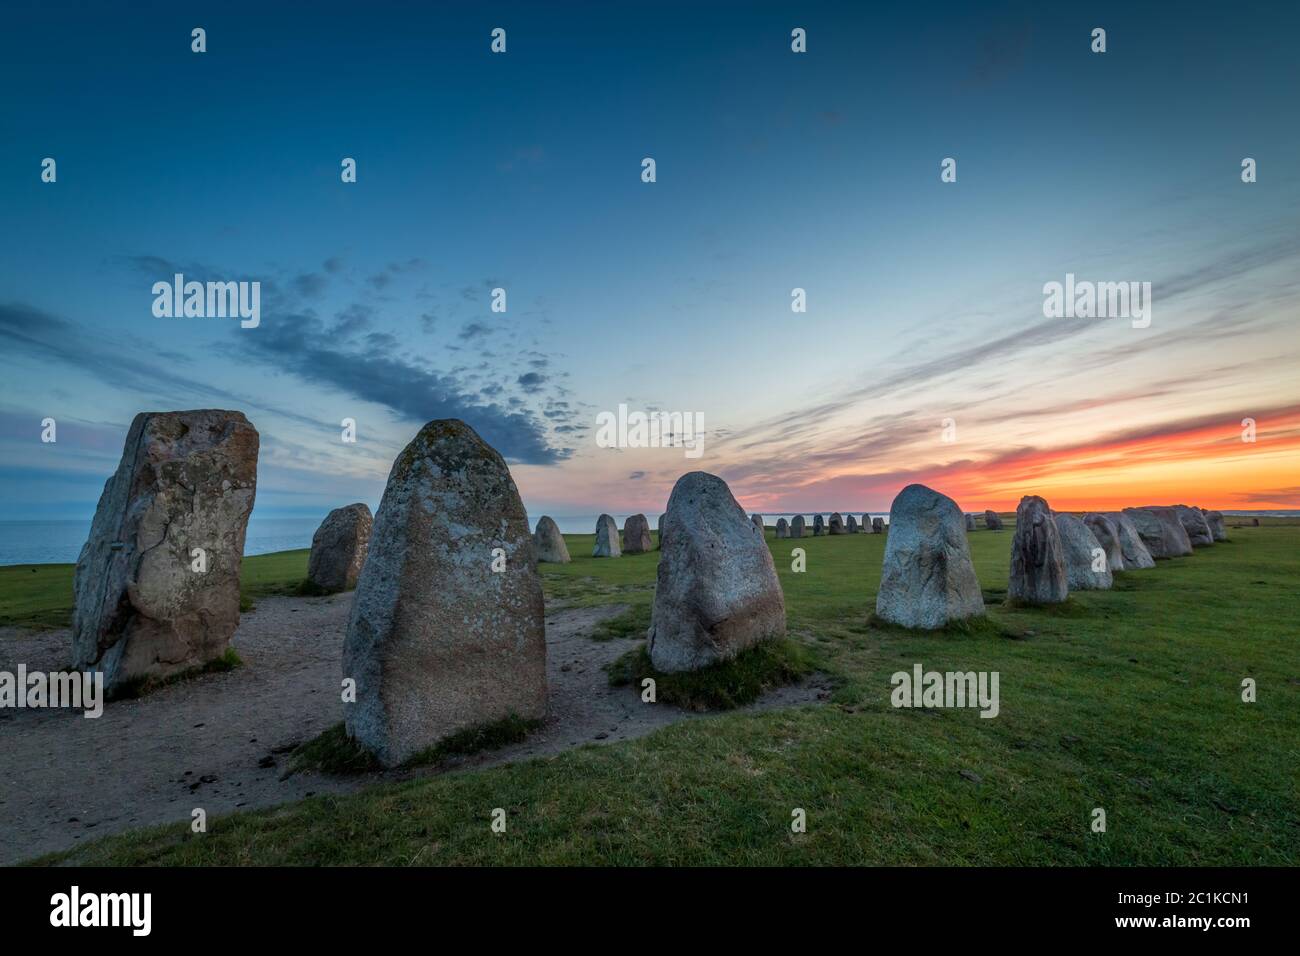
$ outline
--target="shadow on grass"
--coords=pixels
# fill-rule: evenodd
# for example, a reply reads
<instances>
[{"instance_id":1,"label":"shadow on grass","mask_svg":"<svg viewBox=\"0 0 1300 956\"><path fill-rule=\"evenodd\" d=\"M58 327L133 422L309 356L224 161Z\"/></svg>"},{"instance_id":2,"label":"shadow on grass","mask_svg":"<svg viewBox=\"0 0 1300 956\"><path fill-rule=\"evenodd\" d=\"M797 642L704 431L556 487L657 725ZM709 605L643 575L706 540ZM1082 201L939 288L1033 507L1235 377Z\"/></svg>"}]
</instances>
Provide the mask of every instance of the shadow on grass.
<instances>
[{"instance_id":1,"label":"shadow on grass","mask_svg":"<svg viewBox=\"0 0 1300 956\"><path fill-rule=\"evenodd\" d=\"M378 772L385 769L372 754L347 735L344 723L338 723L294 750L286 777L301 771L315 771L336 776L347 776ZM501 720L466 729L415 755L400 765L400 769L438 765L448 759L496 749L522 741L528 734L541 726L542 720L522 718L513 714Z\"/></svg>"},{"instance_id":2,"label":"shadow on grass","mask_svg":"<svg viewBox=\"0 0 1300 956\"><path fill-rule=\"evenodd\" d=\"M777 641L767 641L743 652L735 658L697 671L670 673L658 672L651 663L647 648L642 646L628 652L606 666L611 685L641 687L645 678L655 680L656 701L698 712L736 708L752 703L769 689L797 682L811 674L814 669L808 650L796 642L784 637Z\"/></svg>"}]
</instances>

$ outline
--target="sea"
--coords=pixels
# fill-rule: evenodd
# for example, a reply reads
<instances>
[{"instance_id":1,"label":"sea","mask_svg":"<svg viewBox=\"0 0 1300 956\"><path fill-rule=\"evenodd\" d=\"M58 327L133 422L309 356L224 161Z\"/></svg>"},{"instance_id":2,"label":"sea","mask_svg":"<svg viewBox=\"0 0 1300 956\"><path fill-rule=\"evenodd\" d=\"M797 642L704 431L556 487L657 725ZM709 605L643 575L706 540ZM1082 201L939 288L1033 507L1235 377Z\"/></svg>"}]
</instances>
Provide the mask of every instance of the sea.
<instances>
[{"instance_id":1,"label":"sea","mask_svg":"<svg viewBox=\"0 0 1300 956\"><path fill-rule=\"evenodd\" d=\"M70 520L0 521L0 566L21 564L74 563L89 532L90 520ZM322 518L276 517L260 517L254 514L250 519L246 536L245 555L249 556L310 547L312 537ZM593 534L598 514L579 515L552 515L563 534ZM1224 511L1224 515L1250 517L1276 516L1289 517L1300 516L1300 510L1275 511ZM771 527L779 517L792 518L795 513L764 512L764 521ZM621 528L628 514L612 514ZM651 526L655 527L659 515L646 513ZM872 517L881 516L888 522L888 514L869 513ZM814 512L803 512L810 524ZM530 528L535 528L536 518L530 518ZM853 511L856 517L863 512Z\"/></svg>"}]
</instances>

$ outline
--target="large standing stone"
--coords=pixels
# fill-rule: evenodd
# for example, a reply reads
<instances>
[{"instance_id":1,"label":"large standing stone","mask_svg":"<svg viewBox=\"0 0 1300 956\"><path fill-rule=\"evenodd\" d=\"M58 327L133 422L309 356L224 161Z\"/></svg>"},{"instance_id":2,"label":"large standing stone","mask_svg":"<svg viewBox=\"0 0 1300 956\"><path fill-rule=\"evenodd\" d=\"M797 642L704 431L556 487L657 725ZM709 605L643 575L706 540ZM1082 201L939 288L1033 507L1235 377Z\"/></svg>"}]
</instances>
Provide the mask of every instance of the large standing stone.
<instances>
[{"instance_id":1,"label":"large standing stone","mask_svg":"<svg viewBox=\"0 0 1300 956\"><path fill-rule=\"evenodd\" d=\"M823 518L819 513L814 516L813 527L813 536L821 536L826 534L826 524Z\"/></svg>"},{"instance_id":2,"label":"large standing stone","mask_svg":"<svg viewBox=\"0 0 1300 956\"><path fill-rule=\"evenodd\" d=\"M750 517L750 520L756 529L760 537L765 537L765 528L763 518L760 514L755 514Z\"/></svg>"},{"instance_id":3,"label":"large standing stone","mask_svg":"<svg viewBox=\"0 0 1300 956\"><path fill-rule=\"evenodd\" d=\"M890 530L886 544L875 613L883 620L909 628L937 629L949 622L984 615L984 603L971 558L961 512L953 500L923 485L913 484L904 488L893 501L890 512Z\"/></svg>"},{"instance_id":4,"label":"large standing stone","mask_svg":"<svg viewBox=\"0 0 1300 956\"><path fill-rule=\"evenodd\" d=\"M1127 508L1123 511L1131 517L1143 541L1153 558L1159 559L1190 555L1192 551L1190 540L1174 509L1162 506L1145 506L1138 508Z\"/></svg>"},{"instance_id":5,"label":"large standing stone","mask_svg":"<svg viewBox=\"0 0 1300 956\"><path fill-rule=\"evenodd\" d=\"M884 522L882 517L878 516L871 519L872 533L880 534L884 532Z\"/></svg>"},{"instance_id":6,"label":"large standing stone","mask_svg":"<svg viewBox=\"0 0 1300 956\"><path fill-rule=\"evenodd\" d=\"M555 521L550 516L543 516L538 521L534 535L534 546L536 558L539 562L552 563L569 563L571 559L566 543Z\"/></svg>"},{"instance_id":7,"label":"large standing stone","mask_svg":"<svg viewBox=\"0 0 1300 956\"><path fill-rule=\"evenodd\" d=\"M855 534L859 532L859 527L856 519L854 515L850 514L845 517L845 533L850 534Z\"/></svg>"},{"instance_id":8,"label":"large standing stone","mask_svg":"<svg viewBox=\"0 0 1300 956\"><path fill-rule=\"evenodd\" d=\"M802 515L795 515L790 522L790 526L789 537L795 539L802 538L805 527L805 521Z\"/></svg>"},{"instance_id":9,"label":"large standing stone","mask_svg":"<svg viewBox=\"0 0 1300 956\"><path fill-rule=\"evenodd\" d=\"M991 510L986 510L984 514L985 518L985 524L987 529L997 531L1003 530L1003 523L999 515L995 512Z\"/></svg>"},{"instance_id":10,"label":"large standing stone","mask_svg":"<svg viewBox=\"0 0 1300 956\"><path fill-rule=\"evenodd\" d=\"M827 524L829 534L834 535L841 535L846 533L844 522L842 516L838 513L832 513L829 517L828 526Z\"/></svg>"},{"instance_id":11,"label":"large standing stone","mask_svg":"<svg viewBox=\"0 0 1300 956\"><path fill-rule=\"evenodd\" d=\"M977 530L975 515L967 513L964 517L966 530L969 532Z\"/></svg>"},{"instance_id":12,"label":"large standing stone","mask_svg":"<svg viewBox=\"0 0 1300 956\"><path fill-rule=\"evenodd\" d=\"M623 553L630 554L646 553L652 551L654 547L647 519L642 513L629 516L626 520L623 532Z\"/></svg>"},{"instance_id":13,"label":"large standing stone","mask_svg":"<svg viewBox=\"0 0 1300 956\"><path fill-rule=\"evenodd\" d=\"M1203 512L1215 542L1221 542L1227 540L1226 530L1222 513L1216 510L1212 510Z\"/></svg>"},{"instance_id":14,"label":"large standing stone","mask_svg":"<svg viewBox=\"0 0 1300 956\"><path fill-rule=\"evenodd\" d=\"M615 521L609 514L603 514L599 516L596 528L596 538L592 557L621 557L620 533Z\"/></svg>"},{"instance_id":15,"label":"large standing stone","mask_svg":"<svg viewBox=\"0 0 1300 956\"><path fill-rule=\"evenodd\" d=\"M1128 571L1155 568L1155 562L1139 533L1137 526L1130 515L1123 512L1108 512L1103 515L1112 521L1116 529L1123 558L1124 570Z\"/></svg>"},{"instance_id":16,"label":"large standing stone","mask_svg":"<svg viewBox=\"0 0 1300 956\"><path fill-rule=\"evenodd\" d=\"M786 631L784 599L769 549L756 534L723 479L703 472L690 472L678 480L670 497L665 524L665 541L659 566L648 641L651 663L659 671L672 672L699 669L731 658L762 641L780 638Z\"/></svg>"},{"instance_id":17,"label":"large standing stone","mask_svg":"<svg viewBox=\"0 0 1300 956\"><path fill-rule=\"evenodd\" d=\"M1083 520L1070 514L1054 514L1055 520L1065 562L1068 586L1068 590L1110 589L1113 585L1113 579L1106 550Z\"/></svg>"},{"instance_id":18,"label":"large standing stone","mask_svg":"<svg viewBox=\"0 0 1300 956\"><path fill-rule=\"evenodd\" d=\"M1011 600L1036 605L1064 602L1068 595L1068 580L1061 540L1049 506L1040 496L1024 496L1018 506L1016 516L1016 529L1013 537L1008 595Z\"/></svg>"},{"instance_id":19,"label":"large standing stone","mask_svg":"<svg viewBox=\"0 0 1300 956\"><path fill-rule=\"evenodd\" d=\"M1213 546L1215 538L1203 513L1197 508L1179 504L1172 507L1188 536L1189 541L1193 548L1200 547Z\"/></svg>"},{"instance_id":20,"label":"large standing stone","mask_svg":"<svg viewBox=\"0 0 1300 956\"><path fill-rule=\"evenodd\" d=\"M525 511L505 461L464 422L441 419L426 424L393 464L374 524L370 552L357 587L343 651L343 677L356 680L356 703L345 705L346 732L387 766L398 765L455 733L511 717L539 719L545 716L547 696L543 595Z\"/></svg>"},{"instance_id":21,"label":"large standing stone","mask_svg":"<svg viewBox=\"0 0 1300 956\"><path fill-rule=\"evenodd\" d=\"M239 620L240 576L247 521L255 500L259 434L242 413L217 409L140 414L132 422L117 471L107 480L74 573L73 658L76 668L103 672L106 693L112 695L135 682L163 679L206 664L225 655Z\"/></svg>"},{"instance_id":22,"label":"large standing stone","mask_svg":"<svg viewBox=\"0 0 1300 956\"><path fill-rule=\"evenodd\" d=\"M355 503L331 511L324 520L313 536L307 575L308 581L318 590L329 593L344 591L355 586L366 557L373 522L372 513L365 503Z\"/></svg>"},{"instance_id":23,"label":"large standing stone","mask_svg":"<svg viewBox=\"0 0 1300 956\"><path fill-rule=\"evenodd\" d=\"M1108 569L1113 572L1125 569L1119 530L1112 518L1100 513L1087 513L1082 520L1092 533L1099 545L1106 553Z\"/></svg>"},{"instance_id":24,"label":"large standing stone","mask_svg":"<svg viewBox=\"0 0 1300 956\"><path fill-rule=\"evenodd\" d=\"M777 519L775 535L777 539L784 539L789 537L789 522L783 517Z\"/></svg>"}]
</instances>

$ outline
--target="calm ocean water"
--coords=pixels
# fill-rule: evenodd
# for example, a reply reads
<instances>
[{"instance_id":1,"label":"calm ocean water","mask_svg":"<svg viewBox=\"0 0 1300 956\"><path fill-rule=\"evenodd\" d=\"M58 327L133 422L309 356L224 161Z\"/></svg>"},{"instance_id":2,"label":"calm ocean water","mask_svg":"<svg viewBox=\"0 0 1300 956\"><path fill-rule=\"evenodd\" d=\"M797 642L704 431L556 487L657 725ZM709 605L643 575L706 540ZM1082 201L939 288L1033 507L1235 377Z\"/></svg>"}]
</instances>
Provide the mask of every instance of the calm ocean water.
<instances>
[{"instance_id":1,"label":"calm ocean water","mask_svg":"<svg viewBox=\"0 0 1300 956\"><path fill-rule=\"evenodd\" d=\"M90 521L63 520L59 521L0 521L0 565L75 562L89 530ZM312 537L321 519L315 518L259 518L255 513L250 520L246 537L245 555L253 555L310 547ZM562 532L568 534L593 534L598 514L586 515L552 515ZM1225 511L1224 515L1259 516L1298 516L1300 511ZM779 517L792 518L794 513L764 513L765 522L771 527ZM629 515L617 513L612 515L621 527ZM647 513L651 527L655 528L658 515ZM530 518L530 527L534 527L538 516ZM804 515L810 522L812 512ZM859 518L862 512L852 512Z\"/></svg>"}]
</instances>

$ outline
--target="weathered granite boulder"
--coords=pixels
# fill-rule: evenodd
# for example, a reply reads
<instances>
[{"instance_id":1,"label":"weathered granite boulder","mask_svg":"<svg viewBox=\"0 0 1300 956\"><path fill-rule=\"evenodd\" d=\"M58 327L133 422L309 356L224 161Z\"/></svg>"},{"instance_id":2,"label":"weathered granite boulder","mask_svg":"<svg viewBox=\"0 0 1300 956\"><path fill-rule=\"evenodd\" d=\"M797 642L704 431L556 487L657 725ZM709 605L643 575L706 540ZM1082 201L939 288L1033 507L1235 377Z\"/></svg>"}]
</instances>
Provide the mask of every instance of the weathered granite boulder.
<instances>
[{"instance_id":1,"label":"weathered granite boulder","mask_svg":"<svg viewBox=\"0 0 1300 956\"><path fill-rule=\"evenodd\" d=\"M890 532L886 543L875 613L883 620L909 628L938 629L949 622L984 615L984 603L971 558L961 512L953 500L923 485L913 484L904 488L893 501L890 512Z\"/></svg>"},{"instance_id":2,"label":"weathered granite boulder","mask_svg":"<svg viewBox=\"0 0 1300 956\"><path fill-rule=\"evenodd\" d=\"M841 535L845 533L845 525L842 516L838 513L831 513L827 525L827 530L830 535Z\"/></svg>"},{"instance_id":3,"label":"weathered granite boulder","mask_svg":"<svg viewBox=\"0 0 1300 956\"><path fill-rule=\"evenodd\" d=\"M599 516L596 528L596 538L592 557L620 557L622 552L619 530L614 519L609 514L603 514Z\"/></svg>"},{"instance_id":4,"label":"weathered granite boulder","mask_svg":"<svg viewBox=\"0 0 1300 956\"><path fill-rule=\"evenodd\" d=\"M1164 506L1145 506L1138 508L1127 508L1123 511L1131 517L1145 545L1153 558L1162 559L1188 555L1192 554L1191 542L1175 510Z\"/></svg>"},{"instance_id":5,"label":"weathered granite boulder","mask_svg":"<svg viewBox=\"0 0 1300 956\"><path fill-rule=\"evenodd\" d=\"M355 586L366 557L373 521L370 509L363 503L355 503L331 511L314 534L311 547L307 576L309 582L319 591L333 593L351 589Z\"/></svg>"},{"instance_id":6,"label":"weathered granite boulder","mask_svg":"<svg viewBox=\"0 0 1300 956\"><path fill-rule=\"evenodd\" d=\"M654 550L654 545L647 520L643 513L630 516L626 519L623 534L622 552L628 554L646 553Z\"/></svg>"},{"instance_id":7,"label":"weathered granite boulder","mask_svg":"<svg viewBox=\"0 0 1300 956\"><path fill-rule=\"evenodd\" d=\"M551 563L569 563L571 559L566 543L555 521L550 516L543 516L538 521L534 535L534 545L535 555L538 562Z\"/></svg>"},{"instance_id":8,"label":"weathered granite boulder","mask_svg":"<svg viewBox=\"0 0 1300 956\"><path fill-rule=\"evenodd\" d=\"M1113 585L1113 579L1106 550L1083 520L1070 514L1054 514L1055 520L1064 558L1069 590L1110 589Z\"/></svg>"},{"instance_id":9,"label":"weathered granite boulder","mask_svg":"<svg viewBox=\"0 0 1300 956\"><path fill-rule=\"evenodd\" d=\"M723 480L703 472L690 472L678 480L670 497L665 523L663 554L659 564L648 642L651 663L659 671L674 672L699 669L731 658L762 641L781 638L786 632L784 598L769 550L754 530Z\"/></svg>"},{"instance_id":10,"label":"weathered granite boulder","mask_svg":"<svg viewBox=\"0 0 1300 956\"><path fill-rule=\"evenodd\" d=\"M1211 531L1214 541L1219 542L1227 540L1226 529L1223 516L1221 512L1216 510L1203 511L1204 516Z\"/></svg>"},{"instance_id":11,"label":"weathered granite boulder","mask_svg":"<svg viewBox=\"0 0 1300 956\"><path fill-rule=\"evenodd\" d=\"M813 528L813 536L821 536L826 534L826 523L821 514L814 515Z\"/></svg>"},{"instance_id":12,"label":"weathered granite boulder","mask_svg":"<svg viewBox=\"0 0 1300 956\"><path fill-rule=\"evenodd\" d=\"M872 532L878 534L884 532L884 522L882 517L877 516L877 517L872 518L871 522Z\"/></svg>"},{"instance_id":13,"label":"weathered granite boulder","mask_svg":"<svg viewBox=\"0 0 1300 956\"><path fill-rule=\"evenodd\" d=\"M775 535L777 539L784 539L789 537L789 522L783 517L777 519Z\"/></svg>"},{"instance_id":14,"label":"weathered granite boulder","mask_svg":"<svg viewBox=\"0 0 1300 956\"><path fill-rule=\"evenodd\" d=\"M1215 540L1211 529L1203 513L1197 508L1179 504L1172 507L1188 536L1192 548L1212 546Z\"/></svg>"},{"instance_id":15,"label":"weathered granite boulder","mask_svg":"<svg viewBox=\"0 0 1300 956\"><path fill-rule=\"evenodd\" d=\"M756 529L760 537L765 536L765 528L763 518L760 514L755 514L750 517L750 520Z\"/></svg>"},{"instance_id":16,"label":"weathered granite boulder","mask_svg":"<svg viewBox=\"0 0 1300 956\"><path fill-rule=\"evenodd\" d=\"M1116 524L1110 517L1100 513L1087 513L1082 520L1106 554L1108 569L1113 572L1125 570L1122 547L1120 541L1120 533ZM1075 587L1071 582L1071 588Z\"/></svg>"},{"instance_id":17,"label":"weathered granite boulder","mask_svg":"<svg viewBox=\"0 0 1300 956\"><path fill-rule=\"evenodd\" d=\"M1003 523L999 515L995 512L991 510L986 510L984 514L985 518L985 524L987 529L997 531L1003 530Z\"/></svg>"},{"instance_id":18,"label":"weathered granite boulder","mask_svg":"<svg viewBox=\"0 0 1300 956\"><path fill-rule=\"evenodd\" d=\"M1155 562L1141 537L1138 529L1131 516L1123 512L1108 512L1103 515L1112 521L1116 529L1123 559L1124 570L1128 571L1155 568Z\"/></svg>"},{"instance_id":19,"label":"weathered granite boulder","mask_svg":"<svg viewBox=\"0 0 1300 956\"><path fill-rule=\"evenodd\" d=\"M1012 543L1008 596L1012 601L1038 605L1064 602L1068 595L1068 580L1061 540L1049 506L1040 496L1024 496L1018 506L1016 516L1016 528Z\"/></svg>"},{"instance_id":20,"label":"weathered granite boulder","mask_svg":"<svg viewBox=\"0 0 1300 956\"><path fill-rule=\"evenodd\" d=\"M247 521L254 504L259 435L242 413L223 409L139 414L133 419L117 471L107 481L74 572L72 638L74 667L103 672L105 691L111 696L129 686L163 679L204 665L224 656L240 618L240 576Z\"/></svg>"},{"instance_id":21,"label":"weathered granite boulder","mask_svg":"<svg viewBox=\"0 0 1300 956\"><path fill-rule=\"evenodd\" d=\"M968 532L977 530L976 520L974 515L969 513L964 516L966 529Z\"/></svg>"},{"instance_id":22,"label":"weathered granite boulder","mask_svg":"<svg viewBox=\"0 0 1300 956\"><path fill-rule=\"evenodd\" d=\"M855 534L859 532L860 528L854 515L850 514L845 518L845 531L849 534Z\"/></svg>"},{"instance_id":23,"label":"weathered granite boulder","mask_svg":"<svg viewBox=\"0 0 1300 956\"><path fill-rule=\"evenodd\" d=\"M805 529L805 521L802 515L795 515L790 522L789 537L796 539L802 537Z\"/></svg>"},{"instance_id":24,"label":"weathered granite boulder","mask_svg":"<svg viewBox=\"0 0 1300 956\"><path fill-rule=\"evenodd\" d=\"M547 692L543 594L525 511L505 461L466 424L457 420L438 420L427 423L394 462L374 524L369 555L358 583L343 650L343 678L356 681L356 702L345 705L346 733L388 766L398 765L456 733L511 717L538 719L545 717Z\"/></svg>"}]
</instances>

